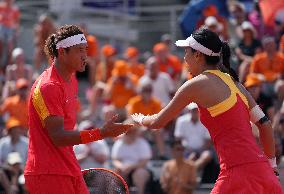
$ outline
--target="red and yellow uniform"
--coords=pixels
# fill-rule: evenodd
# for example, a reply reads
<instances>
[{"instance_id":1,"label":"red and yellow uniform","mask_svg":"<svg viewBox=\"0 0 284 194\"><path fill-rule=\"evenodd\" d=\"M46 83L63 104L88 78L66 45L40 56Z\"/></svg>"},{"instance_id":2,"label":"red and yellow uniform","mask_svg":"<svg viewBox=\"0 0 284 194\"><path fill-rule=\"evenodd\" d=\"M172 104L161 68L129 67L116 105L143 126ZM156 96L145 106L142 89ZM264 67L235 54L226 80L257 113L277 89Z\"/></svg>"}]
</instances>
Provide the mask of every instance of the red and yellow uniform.
<instances>
[{"instance_id":1,"label":"red and yellow uniform","mask_svg":"<svg viewBox=\"0 0 284 194\"><path fill-rule=\"evenodd\" d=\"M231 91L231 95L226 100L208 108L199 107L200 113L200 118L203 124L208 128L216 150L218 155L221 171L217 181L211 193L212 194L218 193L231 194L243 193L241 194L264 193L278 194L282 193L280 184L273 172L266 156L260 149L256 142L251 130L249 111L248 101L244 95L239 90L234 83L230 76L217 70L211 70L206 72L214 74L224 81Z\"/></svg>"},{"instance_id":2,"label":"red and yellow uniform","mask_svg":"<svg viewBox=\"0 0 284 194\"><path fill-rule=\"evenodd\" d=\"M51 67L44 71L34 84L31 90L29 105L29 133L30 137L29 142L28 158L26 164L25 171L26 185L34 191L35 187L39 192L37 193L67 193L65 186L63 187L60 185L68 185L68 193L86 193L86 186L82 178L81 170L74 153L72 146L68 146L56 147L53 143L48 134L48 132L44 125L44 120L49 116L58 116L64 118L64 130L73 130L76 122L76 114L78 102L77 94L78 92L78 84L75 76L72 76L69 82L63 80L58 73L54 65L51 66Z\"/></svg>"}]
</instances>

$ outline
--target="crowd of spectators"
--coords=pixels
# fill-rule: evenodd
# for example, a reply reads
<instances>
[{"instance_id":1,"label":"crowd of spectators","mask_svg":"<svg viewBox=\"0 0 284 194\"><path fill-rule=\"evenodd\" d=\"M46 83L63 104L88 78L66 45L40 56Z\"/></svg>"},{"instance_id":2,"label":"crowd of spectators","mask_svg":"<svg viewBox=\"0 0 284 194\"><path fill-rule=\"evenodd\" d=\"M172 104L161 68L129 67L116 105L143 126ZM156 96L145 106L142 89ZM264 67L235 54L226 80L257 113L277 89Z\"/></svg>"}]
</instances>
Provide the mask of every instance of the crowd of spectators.
<instances>
[{"instance_id":1,"label":"crowd of spectators","mask_svg":"<svg viewBox=\"0 0 284 194\"><path fill-rule=\"evenodd\" d=\"M83 145L74 146L74 151L82 169L99 167L110 168L122 175L137 194L164 193L172 194L181 193L192 193L200 183L214 183L219 173L218 160L207 129L200 122L197 104L191 103L187 107L176 120L169 123L163 129L150 131L145 128L135 127L124 135L116 139L108 139ZM123 51L116 49L114 45L108 44L100 45L100 40L95 35L89 34L86 24L79 24L84 30L88 43L88 64L87 73L78 76L79 82L85 78L88 86L84 94L80 94L81 103L78 109L78 118L76 130L86 130L101 126L103 122L114 115L119 114L118 121L126 123L132 113L155 114L168 104L179 86L192 77L177 50L172 49L174 40L167 34L162 35L160 39L146 52L152 55L145 55L136 47L130 46ZM284 14L276 14L274 27L266 28L262 22L261 13L257 7L249 12L245 8L243 4L237 1L232 1L228 7L231 15L228 20L218 14L218 9L212 4L203 10L201 18L196 24L196 28L205 27L217 33L221 39L230 43L233 55L231 60L234 68L240 77L240 81L252 95L273 123L276 141L277 163L281 163L281 157L284 153L284 88ZM12 0L2 0L0 4L0 85L1 92L0 107L0 135L0 192L13 193L25 193L24 180L22 174L27 155L28 141L28 121L27 100L31 86L39 74L52 63L44 55L43 49L46 38L58 28L52 18L45 14L40 16L34 28L34 57L30 65L26 63L24 50L16 45L20 23L20 11ZM158 175L149 168L151 161L162 161ZM258 142L258 128L253 125L253 132Z\"/></svg>"}]
</instances>

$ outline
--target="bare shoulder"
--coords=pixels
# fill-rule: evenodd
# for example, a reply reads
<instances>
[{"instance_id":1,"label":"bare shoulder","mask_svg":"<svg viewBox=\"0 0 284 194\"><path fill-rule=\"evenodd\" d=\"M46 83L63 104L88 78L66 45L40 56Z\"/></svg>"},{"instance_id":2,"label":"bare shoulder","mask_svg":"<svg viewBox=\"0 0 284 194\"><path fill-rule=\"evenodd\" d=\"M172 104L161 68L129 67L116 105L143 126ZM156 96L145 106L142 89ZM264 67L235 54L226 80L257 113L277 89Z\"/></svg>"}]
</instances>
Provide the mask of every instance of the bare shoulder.
<instances>
[{"instance_id":1,"label":"bare shoulder","mask_svg":"<svg viewBox=\"0 0 284 194\"><path fill-rule=\"evenodd\" d=\"M207 75L201 74L191 79L184 83L185 86L190 87L202 89L203 88L199 88L206 85L207 84L208 84L209 79Z\"/></svg>"},{"instance_id":2,"label":"bare shoulder","mask_svg":"<svg viewBox=\"0 0 284 194\"><path fill-rule=\"evenodd\" d=\"M200 103L202 104L200 100L200 97L206 95L208 95L208 84L210 83L210 79L207 75L201 74L191 79L186 82L179 88L178 92L186 94L186 96L190 97L193 103L194 102L199 104Z\"/></svg>"}]
</instances>

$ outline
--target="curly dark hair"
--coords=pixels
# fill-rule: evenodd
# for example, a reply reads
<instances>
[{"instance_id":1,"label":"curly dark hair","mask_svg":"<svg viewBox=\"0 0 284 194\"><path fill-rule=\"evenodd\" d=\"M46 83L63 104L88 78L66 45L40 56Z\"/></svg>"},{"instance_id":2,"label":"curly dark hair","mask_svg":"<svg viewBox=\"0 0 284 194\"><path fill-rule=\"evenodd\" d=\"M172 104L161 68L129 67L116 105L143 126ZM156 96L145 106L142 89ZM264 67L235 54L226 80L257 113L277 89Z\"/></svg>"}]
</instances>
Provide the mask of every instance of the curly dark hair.
<instances>
[{"instance_id":1,"label":"curly dark hair","mask_svg":"<svg viewBox=\"0 0 284 194\"><path fill-rule=\"evenodd\" d=\"M44 51L47 56L47 57L52 59L56 57L58 57L58 52L56 48L56 44L60 41L69 37L79 34L83 34L83 31L78 26L74 25L64 25L53 34L52 34L46 39L45 44ZM64 48L67 50L68 52L68 48Z\"/></svg>"}]
</instances>

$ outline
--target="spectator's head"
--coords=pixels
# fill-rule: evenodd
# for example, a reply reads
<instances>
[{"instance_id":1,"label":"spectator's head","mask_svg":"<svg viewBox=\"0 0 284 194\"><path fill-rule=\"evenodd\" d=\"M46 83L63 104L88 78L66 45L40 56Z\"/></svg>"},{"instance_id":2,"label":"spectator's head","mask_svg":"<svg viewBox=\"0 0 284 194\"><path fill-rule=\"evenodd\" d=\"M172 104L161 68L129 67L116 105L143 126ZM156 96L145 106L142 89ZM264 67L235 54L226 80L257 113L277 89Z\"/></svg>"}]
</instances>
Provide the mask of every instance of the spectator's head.
<instances>
[{"instance_id":1,"label":"spectator's head","mask_svg":"<svg viewBox=\"0 0 284 194\"><path fill-rule=\"evenodd\" d=\"M12 52L12 60L14 64L19 65L19 66L24 65L25 61L24 54L24 50L21 48L15 48Z\"/></svg>"},{"instance_id":2,"label":"spectator's head","mask_svg":"<svg viewBox=\"0 0 284 194\"><path fill-rule=\"evenodd\" d=\"M242 37L245 39L251 39L256 38L256 31L252 24L248 21L244 21L241 26L242 32Z\"/></svg>"},{"instance_id":3,"label":"spectator's head","mask_svg":"<svg viewBox=\"0 0 284 194\"><path fill-rule=\"evenodd\" d=\"M237 24L241 25L241 23L245 20L246 16L245 8L244 4L241 3L236 1L236 2L230 4L229 6L229 10L231 14L232 17L236 20Z\"/></svg>"},{"instance_id":4,"label":"spectator's head","mask_svg":"<svg viewBox=\"0 0 284 194\"><path fill-rule=\"evenodd\" d=\"M183 160L184 156L185 147L182 144L182 143L181 139L177 138L176 138L170 142L170 146L172 149L172 154L175 159L179 160Z\"/></svg>"},{"instance_id":5,"label":"spectator's head","mask_svg":"<svg viewBox=\"0 0 284 194\"><path fill-rule=\"evenodd\" d=\"M195 103L191 103L185 108L187 108L191 115L191 119L194 123L195 122L199 121L199 114L198 105Z\"/></svg>"},{"instance_id":6,"label":"spectator's head","mask_svg":"<svg viewBox=\"0 0 284 194\"><path fill-rule=\"evenodd\" d=\"M248 74L247 78L246 76L246 80L244 84L244 85L246 88L250 93L255 100L258 99L261 89L261 85L262 83L265 79L263 75L259 74L258 74L250 73L252 74Z\"/></svg>"},{"instance_id":7,"label":"spectator's head","mask_svg":"<svg viewBox=\"0 0 284 194\"><path fill-rule=\"evenodd\" d=\"M192 33L192 35L185 40L180 40L176 41L176 46L181 47L185 49L185 58L184 56L185 61L188 65L188 68L193 77L194 77L202 73L205 69L219 68L219 66L231 75L234 79L238 81L238 77L234 70L230 66L230 54L231 56L230 48L227 42L220 41L219 35L206 28L201 28ZM222 56L222 65L219 64Z\"/></svg>"},{"instance_id":8,"label":"spectator's head","mask_svg":"<svg viewBox=\"0 0 284 194\"><path fill-rule=\"evenodd\" d=\"M160 71L158 62L157 61L156 57L150 57L146 62L146 67L148 72L151 79L156 79Z\"/></svg>"},{"instance_id":9,"label":"spectator's head","mask_svg":"<svg viewBox=\"0 0 284 194\"><path fill-rule=\"evenodd\" d=\"M46 41L45 46L45 52L48 58L55 59L55 57L60 65L61 65L70 72L74 72L78 71L81 72L85 70L87 55L87 42L86 38L83 33L83 32L78 26L74 25L65 25L58 29L55 33L50 35Z\"/></svg>"},{"instance_id":10,"label":"spectator's head","mask_svg":"<svg viewBox=\"0 0 284 194\"><path fill-rule=\"evenodd\" d=\"M11 117L6 121L6 129L7 133L11 138L13 140L17 141L21 134L22 130L23 129L19 120L15 118Z\"/></svg>"},{"instance_id":11,"label":"spectator's head","mask_svg":"<svg viewBox=\"0 0 284 194\"><path fill-rule=\"evenodd\" d=\"M154 45L153 50L154 55L161 60L165 60L167 57L169 53L169 49L167 45L163 43L158 43Z\"/></svg>"},{"instance_id":12,"label":"spectator's head","mask_svg":"<svg viewBox=\"0 0 284 194\"><path fill-rule=\"evenodd\" d=\"M217 19L215 18L217 17L211 16L210 16L206 18L204 22L205 27L214 32L218 34L221 32L223 27L221 23L219 23Z\"/></svg>"},{"instance_id":13,"label":"spectator's head","mask_svg":"<svg viewBox=\"0 0 284 194\"><path fill-rule=\"evenodd\" d=\"M121 60L117 60L114 65L114 67L112 71L112 76L118 78L119 81L124 83L126 80L127 76L129 72L129 67L127 63L125 62L127 61Z\"/></svg>"},{"instance_id":14,"label":"spectator's head","mask_svg":"<svg viewBox=\"0 0 284 194\"><path fill-rule=\"evenodd\" d=\"M275 38L270 36L266 36L268 37L264 37L262 40L262 45L265 52L267 52L268 55L273 55L276 51L277 53L277 47L275 42Z\"/></svg>"},{"instance_id":15,"label":"spectator's head","mask_svg":"<svg viewBox=\"0 0 284 194\"><path fill-rule=\"evenodd\" d=\"M170 34L163 34L161 37L161 42L168 46L169 48L172 43L172 39Z\"/></svg>"},{"instance_id":16,"label":"spectator's head","mask_svg":"<svg viewBox=\"0 0 284 194\"><path fill-rule=\"evenodd\" d=\"M124 55L125 59L127 59L129 61L137 61L137 60L139 56L139 50L135 47L129 47L125 50Z\"/></svg>"},{"instance_id":17,"label":"spectator's head","mask_svg":"<svg viewBox=\"0 0 284 194\"><path fill-rule=\"evenodd\" d=\"M148 80L142 80L144 81L140 82L139 89L139 93L141 96L143 100L143 101L148 102L149 102L152 97L152 90L153 90L151 82Z\"/></svg>"},{"instance_id":18,"label":"spectator's head","mask_svg":"<svg viewBox=\"0 0 284 194\"><path fill-rule=\"evenodd\" d=\"M116 55L117 54L117 50L111 45L109 44L105 44L107 45L104 45L101 49L102 56L106 59L110 59Z\"/></svg>"},{"instance_id":19,"label":"spectator's head","mask_svg":"<svg viewBox=\"0 0 284 194\"><path fill-rule=\"evenodd\" d=\"M26 99L29 89L29 85L28 80L25 79L25 78L21 78L16 81L16 86L17 92L20 96L22 99Z\"/></svg>"},{"instance_id":20,"label":"spectator's head","mask_svg":"<svg viewBox=\"0 0 284 194\"><path fill-rule=\"evenodd\" d=\"M43 14L41 15L40 15L38 23L45 29L49 28L53 28L54 26L53 21L47 14Z\"/></svg>"}]
</instances>

